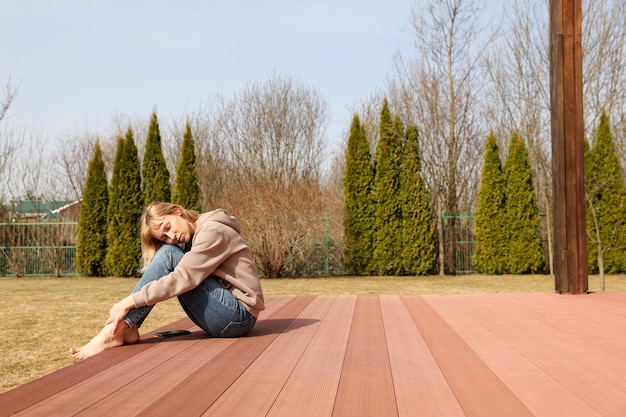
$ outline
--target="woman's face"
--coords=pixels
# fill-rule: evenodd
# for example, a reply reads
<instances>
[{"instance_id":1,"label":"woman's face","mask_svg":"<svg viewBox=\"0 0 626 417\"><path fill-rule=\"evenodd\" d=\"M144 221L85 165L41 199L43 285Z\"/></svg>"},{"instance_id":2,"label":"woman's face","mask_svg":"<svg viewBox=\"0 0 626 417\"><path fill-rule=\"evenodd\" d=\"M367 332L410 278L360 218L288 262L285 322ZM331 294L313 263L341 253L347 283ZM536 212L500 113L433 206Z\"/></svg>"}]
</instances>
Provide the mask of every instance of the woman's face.
<instances>
[{"instance_id":1,"label":"woman's face","mask_svg":"<svg viewBox=\"0 0 626 417\"><path fill-rule=\"evenodd\" d=\"M186 220L179 214L164 215L163 221L160 227L156 229L152 229L152 235L154 238L169 244L180 244L189 242L194 232L194 228L192 224Z\"/></svg>"}]
</instances>

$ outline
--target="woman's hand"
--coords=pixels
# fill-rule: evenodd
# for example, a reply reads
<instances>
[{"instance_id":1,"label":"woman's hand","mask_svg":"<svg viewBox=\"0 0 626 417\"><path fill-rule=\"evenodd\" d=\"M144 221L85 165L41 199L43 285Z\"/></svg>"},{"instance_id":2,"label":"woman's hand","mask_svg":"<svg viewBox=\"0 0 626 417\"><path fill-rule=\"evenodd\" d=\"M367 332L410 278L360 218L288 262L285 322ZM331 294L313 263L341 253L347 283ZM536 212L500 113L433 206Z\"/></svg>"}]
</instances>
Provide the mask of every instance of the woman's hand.
<instances>
[{"instance_id":1,"label":"woman's hand","mask_svg":"<svg viewBox=\"0 0 626 417\"><path fill-rule=\"evenodd\" d=\"M135 307L134 299L130 296L128 296L123 299L117 303L113 305L109 312L109 316L105 324L106 325L112 323L119 323L126 315L130 309Z\"/></svg>"}]
</instances>

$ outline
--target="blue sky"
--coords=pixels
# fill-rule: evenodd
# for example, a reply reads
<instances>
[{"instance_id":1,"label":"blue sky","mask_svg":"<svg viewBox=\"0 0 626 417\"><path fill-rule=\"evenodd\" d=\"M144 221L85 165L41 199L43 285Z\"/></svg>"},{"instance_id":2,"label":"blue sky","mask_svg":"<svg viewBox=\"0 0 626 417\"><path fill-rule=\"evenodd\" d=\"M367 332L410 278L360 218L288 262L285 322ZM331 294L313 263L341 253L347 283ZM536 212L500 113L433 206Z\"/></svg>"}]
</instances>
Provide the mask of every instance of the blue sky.
<instances>
[{"instance_id":1,"label":"blue sky","mask_svg":"<svg viewBox=\"0 0 626 417\"><path fill-rule=\"evenodd\" d=\"M342 139L342 133L349 128L352 115L347 106L353 105L384 84L392 65L393 54L410 44L409 21L412 6L409 0L318 0L310 2L279 0L184 0L88 1L0 0L0 85L4 86L10 75L19 92L9 116L27 126L35 125L49 132L75 131L85 129L98 132L111 127L115 114L147 118L155 107L160 119L179 116L196 109L215 93L229 94L242 90L248 81L266 81L273 73L284 74L306 85L315 87L329 101L331 121L328 127L329 145L334 148Z\"/></svg>"}]
</instances>

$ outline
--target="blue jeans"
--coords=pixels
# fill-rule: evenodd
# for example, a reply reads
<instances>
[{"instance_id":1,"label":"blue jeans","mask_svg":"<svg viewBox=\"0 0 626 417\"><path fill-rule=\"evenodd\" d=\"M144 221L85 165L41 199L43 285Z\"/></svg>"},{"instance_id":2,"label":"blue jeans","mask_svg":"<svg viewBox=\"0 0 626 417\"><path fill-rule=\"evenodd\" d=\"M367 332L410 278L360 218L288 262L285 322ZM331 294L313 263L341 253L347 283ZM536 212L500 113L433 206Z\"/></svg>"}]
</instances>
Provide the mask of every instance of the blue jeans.
<instances>
[{"instance_id":1,"label":"blue jeans","mask_svg":"<svg viewBox=\"0 0 626 417\"><path fill-rule=\"evenodd\" d=\"M243 336L250 332L256 323L256 319L232 293L222 285L222 281L211 275L204 280L199 286L177 297L183 309L193 322L211 336L216 337L236 337ZM143 286L150 282L157 280L173 271L184 255L183 251L179 246L164 244L155 254L150 264L134 288L133 293L140 291ZM136 324L139 328L154 306L144 306L130 310L124 320L130 327Z\"/></svg>"}]
</instances>

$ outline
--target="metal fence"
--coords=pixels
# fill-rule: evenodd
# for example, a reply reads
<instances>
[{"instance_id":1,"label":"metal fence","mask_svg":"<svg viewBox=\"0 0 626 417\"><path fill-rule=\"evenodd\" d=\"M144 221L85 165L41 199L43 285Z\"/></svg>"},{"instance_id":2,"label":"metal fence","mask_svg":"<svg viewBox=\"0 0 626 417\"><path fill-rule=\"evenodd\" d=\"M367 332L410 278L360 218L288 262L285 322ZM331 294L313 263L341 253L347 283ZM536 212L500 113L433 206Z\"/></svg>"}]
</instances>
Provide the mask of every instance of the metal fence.
<instances>
[{"instance_id":1,"label":"metal fence","mask_svg":"<svg viewBox=\"0 0 626 417\"><path fill-rule=\"evenodd\" d=\"M10 222L0 223L0 277L15 276L19 277L38 276L76 276L75 262L78 222L52 222ZM313 242L303 250L303 255L298 263L291 265L286 272L287 276L310 275L325 275L344 274L348 272L342 270L343 243L331 240L329 223L332 219L324 218L324 232L320 234L318 241Z\"/></svg>"},{"instance_id":2,"label":"metal fence","mask_svg":"<svg viewBox=\"0 0 626 417\"><path fill-rule=\"evenodd\" d=\"M45 222L21 223L9 222L0 224L0 276L77 276L74 264L78 226L78 222ZM286 276L317 275L342 275L351 272L344 269L343 252L343 242L334 240L331 231L341 224L340 218L324 218L324 226L320 228L318 239L310 244L304 251L301 261L292 265L286 272ZM453 216L441 213L441 224L443 228L444 264L446 274L470 274L475 272L471 262L474 245L474 219L473 215Z\"/></svg>"},{"instance_id":3,"label":"metal fence","mask_svg":"<svg viewBox=\"0 0 626 417\"><path fill-rule=\"evenodd\" d=\"M478 272L474 268L472 262L472 257L475 243L474 226L474 215L460 215L454 216L441 212L441 224L443 228L444 260L445 274L455 275L460 274L470 274ZM541 240L546 261L543 272L550 273L550 267L549 263L550 255L549 247L550 243L547 233L549 226L547 215L540 214L541 226L540 224Z\"/></svg>"},{"instance_id":4,"label":"metal fence","mask_svg":"<svg viewBox=\"0 0 626 417\"><path fill-rule=\"evenodd\" d=\"M444 249L443 249L445 274L468 274L475 273L471 260L474 246L474 215L451 216L441 212L441 220Z\"/></svg>"},{"instance_id":5,"label":"metal fence","mask_svg":"<svg viewBox=\"0 0 626 417\"><path fill-rule=\"evenodd\" d=\"M314 242L311 244L306 257L302 262L294 266L292 270L285 272L287 276L318 276L346 275L352 272L345 269L345 264L343 260L343 243L334 241L328 239L320 242Z\"/></svg>"},{"instance_id":6,"label":"metal fence","mask_svg":"<svg viewBox=\"0 0 626 417\"><path fill-rule=\"evenodd\" d=\"M11 222L9 223L0 223L0 276L71 276L76 275L74 264L76 250L77 228L77 222Z\"/></svg>"}]
</instances>

